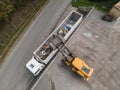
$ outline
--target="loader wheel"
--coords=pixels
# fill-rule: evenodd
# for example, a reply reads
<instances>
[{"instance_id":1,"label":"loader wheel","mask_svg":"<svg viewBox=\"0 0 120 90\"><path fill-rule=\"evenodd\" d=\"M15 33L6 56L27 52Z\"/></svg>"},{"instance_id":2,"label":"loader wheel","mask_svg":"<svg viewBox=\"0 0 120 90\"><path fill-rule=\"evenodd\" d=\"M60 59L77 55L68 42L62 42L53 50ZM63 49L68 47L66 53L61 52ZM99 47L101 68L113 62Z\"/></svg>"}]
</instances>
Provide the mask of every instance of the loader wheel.
<instances>
[{"instance_id":1,"label":"loader wheel","mask_svg":"<svg viewBox=\"0 0 120 90\"><path fill-rule=\"evenodd\" d=\"M66 61L67 60L63 59L61 61L63 64L67 66Z\"/></svg>"}]
</instances>

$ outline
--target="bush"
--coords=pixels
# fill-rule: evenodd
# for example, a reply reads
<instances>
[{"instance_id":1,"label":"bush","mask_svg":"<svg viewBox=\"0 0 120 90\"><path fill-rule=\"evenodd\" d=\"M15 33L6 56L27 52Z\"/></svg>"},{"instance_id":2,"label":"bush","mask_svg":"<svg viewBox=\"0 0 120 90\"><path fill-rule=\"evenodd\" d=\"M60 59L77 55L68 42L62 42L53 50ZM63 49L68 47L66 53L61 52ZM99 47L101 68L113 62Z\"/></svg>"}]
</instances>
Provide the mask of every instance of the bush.
<instances>
[{"instance_id":1,"label":"bush","mask_svg":"<svg viewBox=\"0 0 120 90\"><path fill-rule=\"evenodd\" d=\"M118 0L74 0L72 4L72 5L76 7L83 6L94 6L99 9L107 12L112 8L112 6L118 2L120 1ZM76 1L76 2L75 3L75 1Z\"/></svg>"},{"instance_id":2,"label":"bush","mask_svg":"<svg viewBox=\"0 0 120 90\"><path fill-rule=\"evenodd\" d=\"M0 1L0 22L8 22L9 18L9 14L13 11L13 6L10 4L12 3Z\"/></svg>"}]
</instances>

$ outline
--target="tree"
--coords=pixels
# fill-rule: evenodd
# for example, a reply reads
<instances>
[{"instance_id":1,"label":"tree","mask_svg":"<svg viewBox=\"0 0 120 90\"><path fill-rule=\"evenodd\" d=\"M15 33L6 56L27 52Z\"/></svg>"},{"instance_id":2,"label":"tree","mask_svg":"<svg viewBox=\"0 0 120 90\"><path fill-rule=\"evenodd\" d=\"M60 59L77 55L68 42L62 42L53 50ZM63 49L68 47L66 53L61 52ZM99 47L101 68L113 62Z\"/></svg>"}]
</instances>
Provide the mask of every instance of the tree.
<instances>
[{"instance_id":1,"label":"tree","mask_svg":"<svg viewBox=\"0 0 120 90\"><path fill-rule=\"evenodd\" d=\"M11 3L4 1L0 1L0 22L4 21L8 21L9 15L13 10L13 5L12 7Z\"/></svg>"},{"instance_id":2,"label":"tree","mask_svg":"<svg viewBox=\"0 0 120 90\"><path fill-rule=\"evenodd\" d=\"M24 6L26 1L29 1L27 0L10 0L10 1L13 5L15 9L20 9L21 6Z\"/></svg>"}]
</instances>

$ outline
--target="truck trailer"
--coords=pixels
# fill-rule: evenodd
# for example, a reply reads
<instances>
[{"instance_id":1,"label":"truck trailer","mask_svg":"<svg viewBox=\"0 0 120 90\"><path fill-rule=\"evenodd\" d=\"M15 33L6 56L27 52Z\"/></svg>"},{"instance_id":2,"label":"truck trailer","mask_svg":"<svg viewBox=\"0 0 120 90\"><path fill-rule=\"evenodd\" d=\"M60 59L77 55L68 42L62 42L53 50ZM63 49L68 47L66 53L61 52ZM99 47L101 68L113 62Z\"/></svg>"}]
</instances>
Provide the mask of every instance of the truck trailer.
<instances>
[{"instance_id":1,"label":"truck trailer","mask_svg":"<svg viewBox=\"0 0 120 90\"><path fill-rule=\"evenodd\" d=\"M59 47L60 49L62 44L63 46L63 42L65 44L66 42L78 26L81 22L83 17L83 15L74 10L73 10L60 24L47 38L33 53L32 59L28 61L27 65L26 63L26 68L35 76L36 76L50 63L54 56L58 53L59 49Z\"/></svg>"}]
</instances>

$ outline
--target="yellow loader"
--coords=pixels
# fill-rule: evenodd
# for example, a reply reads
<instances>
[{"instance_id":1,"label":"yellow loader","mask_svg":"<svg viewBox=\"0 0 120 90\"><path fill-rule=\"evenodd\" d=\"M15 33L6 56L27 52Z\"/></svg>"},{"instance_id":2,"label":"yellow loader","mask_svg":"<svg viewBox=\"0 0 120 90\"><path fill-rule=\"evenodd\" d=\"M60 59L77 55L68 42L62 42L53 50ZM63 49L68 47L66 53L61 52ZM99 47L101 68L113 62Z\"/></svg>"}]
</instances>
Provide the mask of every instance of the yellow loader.
<instances>
[{"instance_id":1,"label":"yellow loader","mask_svg":"<svg viewBox=\"0 0 120 90\"><path fill-rule=\"evenodd\" d=\"M65 58L61 60L65 65L70 67L72 71L76 72L78 74L84 78L84 79L88 81L90 78L94 70L94 69L88 66L84 61L85 60L83 60L78 57L73 56L73 55L66 46L65 48L63 48L61 52L62 54Z\"/></svg>"}]
</instances>

